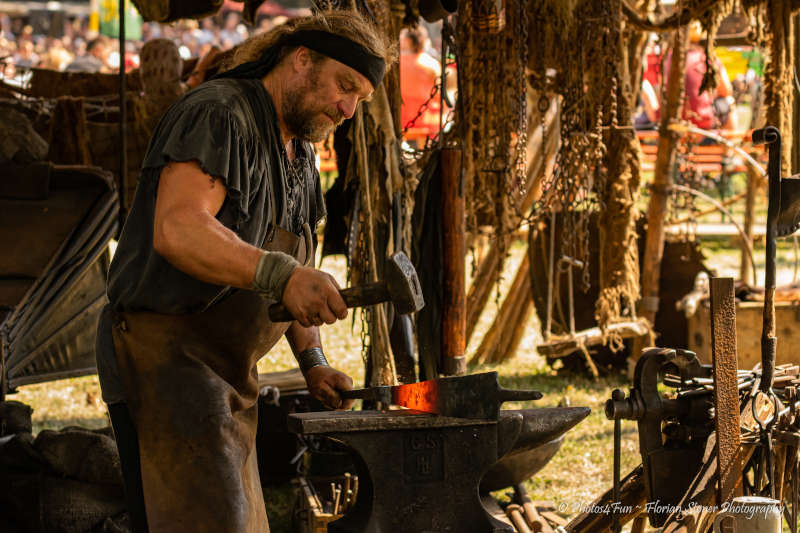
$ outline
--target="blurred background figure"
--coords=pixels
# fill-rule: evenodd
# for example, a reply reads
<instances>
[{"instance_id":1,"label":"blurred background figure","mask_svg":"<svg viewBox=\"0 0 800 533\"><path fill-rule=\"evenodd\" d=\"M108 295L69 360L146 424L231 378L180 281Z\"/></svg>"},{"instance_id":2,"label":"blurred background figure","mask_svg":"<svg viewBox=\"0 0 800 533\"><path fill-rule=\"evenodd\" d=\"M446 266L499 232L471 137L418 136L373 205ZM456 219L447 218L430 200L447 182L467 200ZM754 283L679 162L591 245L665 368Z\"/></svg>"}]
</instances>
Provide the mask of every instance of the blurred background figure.
<instances>
[{"instance_id":1,"label":"blurred background figure","mask_svg":"<svg viewBox=\"0 0 800 533\"><path fill-rule=\"evenodd\" d=\"M66 49L61 41L57 39L52 39L45 51L38 66L40 68L62 71L72 62L73 58L72 54Z\"/></svg>"},{"instance_id":2,"label":"blurred background figure","mask_svg":"<svg viewBox=\"0 0 800 533\"><path fill-rule=\"evenodd\" d=\"M249 36L245 26L241 22L241 18L239 13L233 11L228 13L225 19L225 23L223 28L220 32L220 37L223 43L223 49L225 49L225 42L231 43L229 47L235 46L241 43Z\"/></svg>"},{"instance_id":3,"label":"blurred background figure","mask_svg":"<svg viewBox=\"0 0 800 533\"><path fill-rule=\"evenodd\" d=\"M661 53L656 34L651 34L646 45L642 64L643 72L636 113L634 119L634 127L638 130L650 130L657 129L660 116L660 102L659 93L661 86Z\"/></svg>"},{"instance_id":4,"label":"blurred background figure","mask_svg":"<svg viewBox=\"0 0 800 533\"><path fill-rule=\"evenodd\" d=\"M640 111L636 114L634 121L634 127L638 130L653 130L658 128L658 124L660 117L660 105L658 96L654 87L647 78L643 78L639 96Z\"/></svg>"},{"instance_id":5,"label":"blurred background figure","mask_svg":"<svg viewBox=\"0 0 800 533\"><path fill-rule=\"evenodd\" d=\"M701 27L699 22L693 22L690 27L689 46L686 57L685 94L683 117L703 129L736 129L736 111L732 85L724 65L717 59L714 64L717 71L717 86L715 90L700 92L700 87L706 72L706 55L702 42L704 38Z\"/></svg>"},{"instance_id":6,"label":"blurred background figure","mask_svg":"<svg viewBox=\"0 0 800 533\"><path fill-rule=\"evenodd\" d=\"M422 138L435 136L439 130L441 106L438 92L431 98L432 91L441 74L441 63L427 51L430 47L430 40L425 26L419 25L417 27L405 29L400 33L400 70L402 103L401 112L401 127L410 131L409 141L414 141L414 135Z\"/></svg>"},{"instance_id":7,"label":"blurred background figure","mask_svg":"<svg viewBox=\"0 0 800 533\"><path fill-rule=\"evenodd\" d=\"M68 65L65 70L71 72L88 72L92 73L103 72L110 72L111 70L108 65L108 59L110 51L108 37L100 36L87 43L85 54L77 57Z\"/></svg>"},{"instance_id":8,"label":"blurred background figure","mask_svg":"<svg viewBox=\"0 0 800 533\"><path fill-rule=\"evenodd\" d=\"M733 87L723 63L716 58L714 65L716 72L716 88L700 92L700 88L706 72L706 55L704 47L704 36L700 23L695 21L689 26L689 46L686 54L685 77L685 95L682 116L699 128L708 130L715 129L736 129L736 104L733 94ZM671 51L667 56L663 65L664 83L666 86L671 60Z\"/></svg>"},{"instance_id":9,"label":"blurred background figure","mask_svg":"<svg viewBox=\"0 0 800 533\"><path fill-rule=\"evenodd\" d=\"M17 51L14 57L14 62L17 67L36 67L40 60L38 55L34 50L34 44L32 40L19 38L17 45Z\"/></svg>"}]
</instances>

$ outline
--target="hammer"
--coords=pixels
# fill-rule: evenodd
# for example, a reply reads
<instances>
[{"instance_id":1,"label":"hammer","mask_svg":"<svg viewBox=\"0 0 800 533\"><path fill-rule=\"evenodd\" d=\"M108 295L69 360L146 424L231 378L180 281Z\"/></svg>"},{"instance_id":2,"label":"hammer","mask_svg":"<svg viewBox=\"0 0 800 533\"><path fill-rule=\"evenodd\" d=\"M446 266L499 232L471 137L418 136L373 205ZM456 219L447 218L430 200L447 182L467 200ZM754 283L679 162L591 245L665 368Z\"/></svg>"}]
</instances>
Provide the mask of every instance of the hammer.
<instances>
[{"instance_id":1,"label":"hammer","mask_svg":"<svg viewBox=\"0 0 800 533\"><path fill-rule=\"evenodd\" d=\"M340 294L348 308L373 305L392 300L398 314L406 314L418 311L424 307L424 302L421 288L416 271L409 259L403 252L398 252L388 259L385 281L366 284L341 290ZM270 320L274 322L285 322L295 319L283 304L276 303L270 306L269 311Z\"/></svg>"}]
</instances>

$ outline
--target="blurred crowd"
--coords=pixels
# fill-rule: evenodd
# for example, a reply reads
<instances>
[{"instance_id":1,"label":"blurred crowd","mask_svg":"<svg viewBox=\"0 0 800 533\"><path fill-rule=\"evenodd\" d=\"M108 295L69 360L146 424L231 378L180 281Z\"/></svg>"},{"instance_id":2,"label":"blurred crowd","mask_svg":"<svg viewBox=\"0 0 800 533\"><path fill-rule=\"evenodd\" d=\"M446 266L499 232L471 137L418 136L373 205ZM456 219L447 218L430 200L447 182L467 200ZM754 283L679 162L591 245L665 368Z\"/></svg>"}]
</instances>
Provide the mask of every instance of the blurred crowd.
<instances>
[{"instance_id":1,"label":"blurred crowd","mask_svg":"<svg viewBox=\"0 0 800 533\"><path fill-rule=\"evenodd\" d=\"M757 48L745 47L719 48L715 49L716 58L713 63L716 86L712 91L700 91L707 68L707 61L704 43L704 36L698 23L693 23L689 29L689 42L685 60L685 96L683 101L682 118L698 128L705 130L723 130L742 131L757 127L760 121L763 59ZM643 74L639 97L639 107L635 120L635 128L640 129L657 129L661 114L661 101L665 93L671 61L671 53L657 35L653 34L648 43L643 63Z\"/></svg>"},{"instance_id":2,"label":"blurred crowd","mask_svg":"<svg viewBox=\"0 0 800 533\"><path fill-rule=\"evenodd\" d=\"M59 71L106 73L118 73L120 66L119 40L90 31L88 16L54 17L47 26L31 18L0 13L0 77L13 83L24 83L30 68L41 68ZM442 76L441 45L441 23L428 23L421 21L418 25L403 30L400 37L400 59L402 104L401 119L406 139L415 146L422 146L428 138L435 137L453 106L456 88L456 68L452 62L446 62L446 90L443 99L438 90ZM240 11L222 9L218 14L199 20L187 19L168 24L141 23L141 39L126 40L125 71L139 67L144 45L156 39L166 39L174 43L181 58L205 58L234 47L252 35L264 32L287 21L289 17L306 15L309 10L297 9L278 15L259 15L255 25L244 23Z\"/></svg>"},{"instance_id":3,"label":"blurred crowd","mask_svg":"<svg viewBox=\"0 0 800 533\"><path fill-rule=\"evenodd\" d=\"M90 30L88 17L65 17L61 26L38 32L24 16L13 17L0 12L0 77L10 79L32 67L63 71L100 72L107 73L119 72L120 64L119 41ZM214 46L223 51L232 48L254 34L263 32L288 20L288 15L263 15L258 18L255 25L244 23L240 12L228 10L200 20L182 20L172 24L141 23L141 39L126 41L125 70L130 70L139 66L140 51L145 42L157 38L165 38L174 41L182 58L202 57ZM306 10L291 11L290 16L306 15Z\"/></svg>"}]
</instances>

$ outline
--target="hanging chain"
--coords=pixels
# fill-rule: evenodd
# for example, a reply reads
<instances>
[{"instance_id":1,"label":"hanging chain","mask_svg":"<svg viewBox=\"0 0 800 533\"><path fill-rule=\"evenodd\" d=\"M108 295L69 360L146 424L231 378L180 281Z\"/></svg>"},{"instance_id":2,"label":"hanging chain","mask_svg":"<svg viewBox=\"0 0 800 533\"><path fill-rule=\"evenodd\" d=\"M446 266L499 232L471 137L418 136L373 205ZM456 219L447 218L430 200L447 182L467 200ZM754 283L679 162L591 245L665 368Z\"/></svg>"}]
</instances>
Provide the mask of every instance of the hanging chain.
<instances>
[{"instance_id":1,"label":"hanging chain","mask_svg":"<svg viewBox=\"0 0 800 533\"><path fill-rule=\"evenodd\" d=\"M419 107L416 116L409 120L404 126L402 132L402 136L405 136L409 129L413 127L418 119L428 110L430 104L435 98L439 93L440 81L437 81L432 87L429 95L425 102Z\"/></svg>"},{"instance_id":2,"label":"hanging chain","mask_svg":"<svg viewBox=\"0 0 800 533\"><path fill-rule=\"evenodd\" d=\"M369 327L370 319L369 306L361 306L359 314L361 325L360 339L361 343L361 356L366 368L369 368L370 329ZM360 232L359 230L357 249L359 249L361 257L360 266L360 278L359 283L363 284L371 281L369 276L371 259L364 226L362 223ZM370 376L365 376L365 380L369 382Z\"/></svg>"},{"instance_id":3,"label":"hanging chain","mask_svg":"<svg viewBox=\"0 0 800 533\"><path fill-rule=\"evenodd\" d=\"M527 105L527 77L526 73L528 60L528 23L527 10L523 0L517 0L518 11L517 22L517 37L518 46L517 69L517 127L518 135L516 147L516 181L515 186L520 197L525 194L527 186L527 130L528 126Z\"/></svg>"},{"instance_id":4,"label":"hanging chain","mask_svg":"<svg viewBox=\"0 0 800 533\"><path fill-rule=\"evenodd\" d=\"M447 69L455 63L447 60L449 53L455 51L455 34L453 26L446 17L443 21L441 33L441 39L442 47L441 52L444 59L445 67L432 87L427 99L421 105L418 109L416 115L403 126L401 137L405 137L407 133L425 113L429 108L430 104L438 98L443 100L442 96L447 89L444 82ZM403 154L412 159L418 160L429 153L436 145L437 147L447 125L454 120L454 110L450 109L445 115L444 105L439 108L441 127L434 136L426 138L424 146L416 149L405 150Z\"/></svg>"}]
</instances>

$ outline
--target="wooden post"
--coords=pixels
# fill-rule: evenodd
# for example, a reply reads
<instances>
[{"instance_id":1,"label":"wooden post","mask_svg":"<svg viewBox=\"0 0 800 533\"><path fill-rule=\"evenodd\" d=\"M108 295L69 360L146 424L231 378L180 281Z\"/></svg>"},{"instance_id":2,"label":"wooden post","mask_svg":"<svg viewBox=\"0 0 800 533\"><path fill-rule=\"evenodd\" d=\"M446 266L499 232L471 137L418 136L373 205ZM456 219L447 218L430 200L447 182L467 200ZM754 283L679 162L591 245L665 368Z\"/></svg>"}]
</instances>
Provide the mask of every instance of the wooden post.
<instances>
[{"instance_id":1,"label":"wooden post","mask_svg":"<svg viewBox=\"0 0 800 533\"><path fill-rule=\"evenodd\" d=\"M678 137L677 133L670 130L669 125L679 119L682 106L685 82L685 60L688 36L687 27L683 27L674 32L672 51L672 56L663 111L659 127L659 142L653 182L650 192L650 199L648 208L646 241L642 272L642 299L640 303L640 314L653 325L658 308L660 271L664 243L664 222L668 194L672 183L672 174ZM631 357L638 360L639 350L635 350Z\"/></svg>"},{"instance_id":2,"label":"wooden post","mask_svg":"<svg viewBox=\"0 0 800 533\"><path fill-rule=\"evenodd\" d=\"M465 263L466 249L465 238L466 230L464 189L461 168L461 150L456 148L444 148L441 154L443 244L443 265L444 275L442 325L442 372L446 375L461 375L466 373L466 298Z\"/></svg>"},{"instance_id":3,"label":"wooden post","mask_svg":"<svg viewBox=\"0 0 800 533\"><path fill-rule=\"evenodd\" d=\"M756 273L751 271L751 265L748 251L748 247L752 247L753 243L753 229L755 205L755 199L758 189L758 185L761 178L757 172L752 167L748 165L746 174L747 180L743 231L744 229L744 240L741 245L741 258L739 279L743 282L750 283L756 284Z\"/></svg>"}]
</instances>

